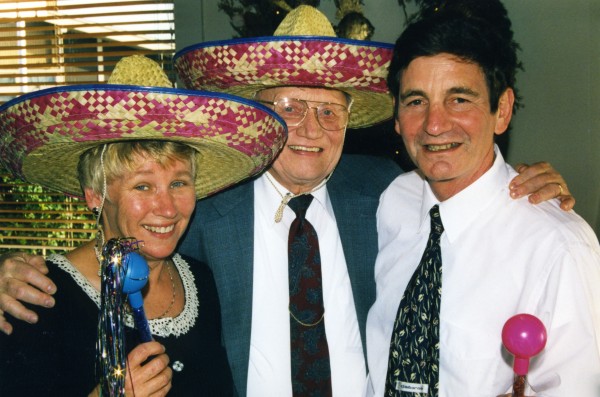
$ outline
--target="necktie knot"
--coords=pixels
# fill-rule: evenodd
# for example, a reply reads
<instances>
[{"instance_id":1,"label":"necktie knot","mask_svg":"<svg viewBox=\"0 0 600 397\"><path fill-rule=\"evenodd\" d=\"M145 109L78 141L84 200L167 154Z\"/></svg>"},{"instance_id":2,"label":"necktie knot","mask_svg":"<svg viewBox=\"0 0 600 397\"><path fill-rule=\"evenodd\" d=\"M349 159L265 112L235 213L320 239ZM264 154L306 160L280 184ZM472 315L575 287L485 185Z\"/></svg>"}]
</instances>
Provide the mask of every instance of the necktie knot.
<instances>
[{"instance_id":1,"label":"necktie knot","mask_svg":"<svg viewBox=\"0 0 600 397\"><path fill-rule=\"evenodd\" d=\"M431 223L430 225L431 233L436 235L439 236L443 233L444 229L441 218L439 210L439 205L436 204L431 208L430 213Z\"/></svg>"},{"instance_id":2,"label":"necktie knot","mask_svg":"<svg viewBox=\"0 0 600 397\"><path fill-rule=\"evenodd\" d=\"M288 206L293 210L298 218L304 219L306 212L312 201L313 196L309 194L304 194L299 196L294 197L288 202Z\"/></svg>"}]
</instances>

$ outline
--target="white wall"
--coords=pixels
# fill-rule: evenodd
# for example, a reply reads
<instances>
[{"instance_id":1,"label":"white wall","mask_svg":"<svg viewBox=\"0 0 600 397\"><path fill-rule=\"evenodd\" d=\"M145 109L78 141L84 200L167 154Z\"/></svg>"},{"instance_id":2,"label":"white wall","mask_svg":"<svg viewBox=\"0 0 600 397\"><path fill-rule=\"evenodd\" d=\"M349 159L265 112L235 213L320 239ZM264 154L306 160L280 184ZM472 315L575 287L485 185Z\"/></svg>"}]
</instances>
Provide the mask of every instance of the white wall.
<instances>
[{"instance_id":1,"label":"white wall","mask_svg":"<svg viewBox=\"0 0 600 397\"><path fill-rule=\"evenodd\" d=\"M577 199L576 211L586 219L600 237L600 2L596 0L526 0L505 0L514 24L515 35L522 48L521 54L525 69L518 77L517 83L524 98L525 107L515 118L509 149L509 162L550 160L555 167L563 173Z\"/></svg>"},{"instance_id":2,"label":"white wall","mask_svg":"<svg viewBox=\"0 0 600 397\"><path fill-rule=\"evenodd\" d=\"M524 99L525 106L514 119L508 157L510 163L547 160L564 175L577 199L576 211L585 218L600 236L600 0L503 0L512 20L516 38L522 48L521 56L526 70L518 75L518 86ZM218 11L217 0L175 0L177 49L204 41L229 39L235 34L226 15ZM396 0L367 0L364 7L365 15L376 28L373 40L394 42L403 28L404 15ZM335 16L334 0L321 0L321 10L333 20Z\"/></svg>"}]
</instances>

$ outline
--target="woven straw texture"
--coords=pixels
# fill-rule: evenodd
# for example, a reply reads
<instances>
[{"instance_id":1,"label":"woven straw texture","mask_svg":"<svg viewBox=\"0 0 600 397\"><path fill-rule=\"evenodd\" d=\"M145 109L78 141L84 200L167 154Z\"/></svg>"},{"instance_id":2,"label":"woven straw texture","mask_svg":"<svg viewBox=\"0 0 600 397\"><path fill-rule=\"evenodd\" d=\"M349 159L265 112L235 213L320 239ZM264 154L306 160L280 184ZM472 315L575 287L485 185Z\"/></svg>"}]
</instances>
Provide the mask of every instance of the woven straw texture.
<instances>
[{"instance_id":1,"label":"woven straw texture","mask_svg":"<svg viewBox=\"0 0 600 397\"><path fill-rule=\"evenodd\" d=\"M116 84L133 85L157 87L171 87L173 86L163 69L154 61L142 55L134 55L120 59L115 67L108 80L108 84Z\"/></svg>"},{"instance_id":2,"label":"woven straw texture","mask_svg":"<svg viewBox=\"0 0 600 397\"><path fill-rule=\"evenodd\" d=\"M227 95L161 88L146 88L114 85L91 85L45 90L13 100L0 108L0 157L7 168L20 178L75 196L83 195L76 176L76 167L80 154L89 148L104 143L128 140L158 139L182 142L198 150L197 162L196 195L201 198L223 189L264 169L274 158L282 147L286 137L285 125L268 109L255 106L242 99Z\"/></svg>"},{"instance_id":3,"label":"woven straw texture","mask_svg":"<svg viewBox=\"0 0 600 397\"><path fill-rule=\"evenodd\" d=\"M275 31L273 36L326 36L335 37L336 34L331 24L325 15L313 7L305 5L301 5L290 12L286 16Z\"/></svg>"},{"instance_id":4,"label":"woven straw texture","mask_svg":"<svg viewBox=\"0 0 600 397\"><path fill-rule=\"evenodd\" d=\"M317 10L306 5L295 9L286 16L277 31L280 36L206 43L186 48L175 55L175 67L182 82L188 88L223 92L251 98L262 89L281 86L305 86L335 88L348 93L353 99L349 122L349 128L367 127L392 117L392 100L385 83L393 48L390 44L326 37L329 33L322 26L324 20L334 36L333 29L325 16ZM303 36L297 36L295 32L302 32Z\"/></svg>"}]
</instances>

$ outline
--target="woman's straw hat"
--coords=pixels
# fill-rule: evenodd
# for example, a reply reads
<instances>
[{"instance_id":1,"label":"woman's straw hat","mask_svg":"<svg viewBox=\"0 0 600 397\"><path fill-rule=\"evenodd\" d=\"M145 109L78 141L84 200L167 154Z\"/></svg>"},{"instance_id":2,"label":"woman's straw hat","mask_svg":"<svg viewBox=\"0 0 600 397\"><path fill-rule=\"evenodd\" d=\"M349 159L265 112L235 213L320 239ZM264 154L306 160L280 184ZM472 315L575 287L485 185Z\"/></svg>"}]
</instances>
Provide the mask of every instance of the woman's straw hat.
<instances>
[{"instance_id":1,"label":"woman's straw hat","mask_svg":"<svg viewBox=\"0 0 600 397\"><path fill-rule=\"evenodd\" d=\"M366 127L391 118L393 110L392 101L386 85L387 70L392 56L393 44L336 38L333 27L326 16L313 7L303 5L289 12L275 32L274 36L203 43L185 48L175 55L175 66L181 80L187 88L217 91L253 98L256 92L267 88L283 86L301 86L335 88L351 95L353 99L348 128Z\"/></svg>"},{"instance_id":2,"label":"woman's straw hat","mask_svg":"<svg viewBox=\"0 0 600 397\"><path fill-rule=\"evenodd\" d=\"M76 170L80 155L87 150L100 144L132 140L167 140L186 144L198 151L195 186L197 197L201 198L221 190L261 171L268 166L281 149L287 134L285 123L271 110L252 101L226 94L174 89L159 65L145 57L137 55L123 59L117 64L108 84L67 86L43 90L19 97L0 107L0 160L6 168L18 177L70 195L82 196Z\"/></svg>"}]
</instances>

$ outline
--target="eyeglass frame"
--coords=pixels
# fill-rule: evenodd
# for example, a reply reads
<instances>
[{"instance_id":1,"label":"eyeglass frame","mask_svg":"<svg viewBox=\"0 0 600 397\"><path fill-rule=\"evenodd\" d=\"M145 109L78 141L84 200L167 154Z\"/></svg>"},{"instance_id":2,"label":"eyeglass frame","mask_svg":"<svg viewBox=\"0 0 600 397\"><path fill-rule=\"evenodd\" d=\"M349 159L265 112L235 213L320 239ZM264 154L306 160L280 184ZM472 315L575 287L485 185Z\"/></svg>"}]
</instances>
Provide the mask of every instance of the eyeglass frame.
<instances>
[{"instance_id":1,"label":"eyeglass frame","mask_svg":"<svg viewBox=\"0 0 600 397\"><path fill-rule=\"evenodd\" d=\"M305 120L309 109L314 109L316 112L316 119L320 127L327 131L339 131L344 129L347 127L349 120L350 109L353 103L353 100L348 94L344 93L348 100L348 106L333 102L324 102L288 97L283 97L275 101L271 101L259 99L255 98L254 100L258 102L270 105L274 107L280 102L294 100L303 103L306 108L302 119L293 125L289 124L285 118L281 113L280 115L286 122L289 127L296 127L302 124ZM343 107L347 115L347 118L343 126L337 129L328 129L322 125L319 116L319 108L323 105L337 105ZM308 102L320 104L317 106L310 106Z\"/></svg>"}]
</instances>

